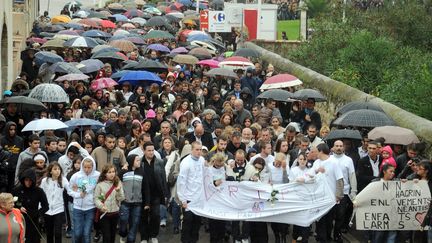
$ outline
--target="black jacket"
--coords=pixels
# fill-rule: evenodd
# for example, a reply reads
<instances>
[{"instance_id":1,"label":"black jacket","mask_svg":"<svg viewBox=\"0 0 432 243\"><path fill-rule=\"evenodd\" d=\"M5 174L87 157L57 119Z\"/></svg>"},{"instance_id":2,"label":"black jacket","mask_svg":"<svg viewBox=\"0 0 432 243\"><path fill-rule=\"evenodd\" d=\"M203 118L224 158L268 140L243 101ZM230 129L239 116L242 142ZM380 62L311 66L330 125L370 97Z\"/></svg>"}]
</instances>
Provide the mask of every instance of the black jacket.
<instances>
[{"instance_id":1,"label":"black jacket","mask_svg":"<svg viewBox=\"0 0 432 243\"><path fill-rule=\"evenodd\" d=\"M211 134L207 132L203 132L205 133L201 136L201 141L203 146L205 146L210 150L214 145L213 139ZM185 139L189 141L189 143L196 141L196 138L194 132L189 132L185 134Z\"/></svg>"},{"instance_id":2,"label":"black jacket","mask_svg":"<svg viewBox=\"0 0 432 243\"><path fill-rule=\"evenodd\" d=\"M125 137L129 134L130 134L131 125L127 120L126 123L122 125L121 126L118 122L114 122L109 125L106 129L106 133L108 134L111 134L118 138L119 137Z\"/></svg>"},{"instance_id":3,"label":"black jacket","mask_svg":"<svg viewBox=\"0 0 432 243\"><path fill-rule=\"evenodd\" d=\"M148 180L149 187L150 191L150 201L153 202L157 200L162 204L166 203L165 202L165 198L169 198L169 194L167 184L164 163L162 160L158 159L154 156L151 162L149 163L146 161L145 156L143 156L141 166L143 168L145 176Z\"/></svg>"},{"instance_id":4,"label":"black jacket","mask_svg":"<svg viewBox=\"0 0 432 243\"><path fill-rule=\"evenodd\" d=\"M8 161L9 166L8 169L12 171L15 171L19 155L24 149L24 142L23 140L20 136L16 135L12 137L9 136L9 130L10 126L15 125L16 129L18 129L18 128L14 122L10 121L8 122L7 122L4 129L4 133L0 141L0 145L2 146L4 150L9 152L10 153L10 157Z\"/></svg>"},{"instance_id":5,"label":"black jacket","mask_svg":"<svg viewBox=\"0 0 432 243\"><path fill-rule=\"evenodd\" d=\"M373 171L372 166L370 162L370 158L369 156L365 156L358 161L356 174L358 186L358 192L359 192L365 188L371 181L377 178L373 175ZM380 166L382 161L381 157L379 157L377 162L379 165L377 166Z\"/></svg>"}]
</instances>

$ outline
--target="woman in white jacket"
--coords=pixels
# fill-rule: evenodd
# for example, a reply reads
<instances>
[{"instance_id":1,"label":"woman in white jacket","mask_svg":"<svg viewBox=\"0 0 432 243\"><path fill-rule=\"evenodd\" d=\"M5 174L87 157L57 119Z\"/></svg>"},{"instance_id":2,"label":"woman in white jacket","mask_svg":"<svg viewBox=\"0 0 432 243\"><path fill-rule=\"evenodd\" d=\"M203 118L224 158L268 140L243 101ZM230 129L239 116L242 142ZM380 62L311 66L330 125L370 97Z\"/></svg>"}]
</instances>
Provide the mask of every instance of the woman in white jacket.
<instances>
[{"instance_id":1,"label":"woman in white jacket","mask_svg":"<svg viewBox=\"0 0 432 243\"><path fill-rule=\"evenodd\" d=\"M44 215L46 231L47 239L47 243L53 243L51 242L61 243L62 237L62 227L64 220L64 208L63 191L65 190L70 191L69 183L63 175L62 167L56 162L49 164L47 170L47 174L45 178L43 178L40 187L45 193L48 201L49 206L49 210Z\"/></svg>"}]
</instances>

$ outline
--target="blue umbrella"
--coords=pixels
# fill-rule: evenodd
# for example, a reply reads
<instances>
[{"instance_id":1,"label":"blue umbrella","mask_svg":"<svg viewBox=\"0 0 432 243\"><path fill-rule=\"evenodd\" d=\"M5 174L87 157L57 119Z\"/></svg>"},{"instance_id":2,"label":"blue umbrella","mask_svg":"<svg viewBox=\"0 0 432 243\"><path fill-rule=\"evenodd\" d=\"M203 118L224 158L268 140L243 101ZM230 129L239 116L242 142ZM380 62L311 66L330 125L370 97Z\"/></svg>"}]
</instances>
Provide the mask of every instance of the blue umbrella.
<instances>
[{"instance_id":1,"label":"blue umbrella","mask_svg":"<svg viewBox=\"0 0 432 243\"><path fill-rule=\"evenodd\" d=\"M86 31L82 33L82 36L86 37L101 38L108 38L112 36L112 35L106 32L98 30L88 30L90 31Z\"/></svg>"},{"instance_id":2,"label":"blue umbrella","mask_svg":"<svg viewBox=\"0 0 432 243\"><path fill-rule=\"evenodd\" d=\"M210 40L211 38L210 36L203 34L197 34L195 35L189 35L187 39L187 41L191 42L192 41L199 41Z\"/></svg>"},{"instance_id":3,"label":"blue umbrella","mask_svg":"<svg viewBox=\"0 0 432 243\"><path fill-rule=\"evenodd\" d=\"M178 2L186 6L192 6L193 4L191 0L178 0Z\"/></svg>"},{"instance_id":4,"label":"blue umbrella","mask_svg":"<svg viewBox=\"0 0 432 243\"><path fill-rule=\"evenodd\" d=\"M87 126L91 126L91 129L98 129L104 127L104 124L96 120L85 118L80 118L78 119L73 119L65 122L65 124L70 128L68 129L74 128L80 126L82 127Z\"/></svg>"},{"instance_id":5,"label":"blue umbrella","mask_svg":"<svg viewBox=\"0 0 432 243\"><path fill-rule=\"evenodd\" d=\"M128 37L125 35L114 35L116 36L112 36L109 40L109 41L118 40L124 39Z\"/></svg>"},{"instance_id":6,"label":"blue umbrella","mask_svg":"<svg viewBox=\"0 0 432 243\"><path fill-rule=\"evenodd\" d=\"M125 22L129 22L129 19L125 16L121 14L115 14L110 17L114 17L116 20L116 22L121 22L119 21Z\"/></svg>"},{"instance_id":7,"label":"blue umbrella","mask_svg":"<svg viewBox=\"0 0 432 243\"><path fill-rule=\"evenodd\" d=\"M152 44L148 46L147 45L147 49L154 50L158 51L165 52L169 53L170 51L171 50L167 47L163 45L159 44Z\"/></svg>"},{"instance_id":8,"label":"blue umbrella","mask_svg":"<svg viewBox=\"0 0 432 243\"><path fill-rule=\"evenodd\" d=\"M95 72L101 69L104 65L105 64L101 61L97 59L88 59L80 62L80 64L84 65L84 66L79 68L79 70L86 74L89 73Z\"/></svg>"},{"instance_id":9,"label":"blue umbrella","mask_svg":"<svg viewBox=\"0 0 432 243\"><path fill-rule=\"evenodd\" d=\"M85 29L84 28L82 25L74 23L68 23L63 25L65 26L65 27L69 29L81 30Z\"/></svg>"},{"instance_id":10,"label":"blue umbrella","mask_svg":"<svg viewBox=\"0 0 432 243\"><path fill-rule=\"evenodd\" d=\"M35 60L36 64L40 66L41 65L44 63L53 63L62 62L64 61L62 57L58 55L51 52L45 51L41 51L35 54Z\"/></svg>"},{"instance_id":11,"label":"blue umbrella","mask_svg":"<svg viewBox=\"0 0 432 243\"><path fill-rule=\"evenodd\" d=\"M119 79L121 78L126 74L132 71L128 70L121 70L123 71L119 71L111 75L111 78L114 79Z\"/></svg>"},{"instance_id":12,"label":"blue umbrella","mask_svg":"<svg viewBox=\"0 0 432 243\"><path fill-rule=\"evenodd\" d=\"M160 77L155 74L151 72L145 71L131 71L122 76L118 83L121 84L125 82L128 82L132 84L132 85L136 85L146 83L156 83L160 84L163 82L160 78Z\"/></svg>"}]
</instances>

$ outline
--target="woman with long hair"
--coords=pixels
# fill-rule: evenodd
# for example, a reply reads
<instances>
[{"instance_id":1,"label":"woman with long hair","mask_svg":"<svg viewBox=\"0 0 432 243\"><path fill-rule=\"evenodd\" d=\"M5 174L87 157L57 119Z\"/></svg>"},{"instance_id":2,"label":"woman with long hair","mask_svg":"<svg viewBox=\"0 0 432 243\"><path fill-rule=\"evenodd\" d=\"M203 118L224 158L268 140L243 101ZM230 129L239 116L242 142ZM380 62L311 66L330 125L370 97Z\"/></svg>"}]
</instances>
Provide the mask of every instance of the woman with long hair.
<instances>
[{"instance_id":1,"label":"woman with long hair","mask_svg":"<svg viewBox=\"0 0 432 243\"><path fill-rule=\"evenodd\" d=\"M185 99L184 99L179 102L177 107L176 108L176 109L173 113L173 115L178 122L180 117L180 116L184 115L188 110L189 112L189 101Z\"/></svg>"}]
</instances>

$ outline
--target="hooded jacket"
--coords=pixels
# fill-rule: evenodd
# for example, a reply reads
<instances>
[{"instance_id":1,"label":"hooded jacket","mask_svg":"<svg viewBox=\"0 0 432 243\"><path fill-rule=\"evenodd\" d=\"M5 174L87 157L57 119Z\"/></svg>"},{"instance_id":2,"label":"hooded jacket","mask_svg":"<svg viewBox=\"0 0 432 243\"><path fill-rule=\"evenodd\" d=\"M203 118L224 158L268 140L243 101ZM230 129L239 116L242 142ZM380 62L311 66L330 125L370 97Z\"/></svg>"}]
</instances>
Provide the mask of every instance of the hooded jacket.
<instances>
[{"instance_id":1,"label":"hooded jacket","mask_svg":"<svg viewBox=\"0 0 432 243\"><path fill-rule=\"evenodd\" d=\"M77 190L73 190L68 193L74 199L73 203L74 209L83 210L83 211L88 210L95 208L94 197L93 199L94 192L100 173L96 169L96 164L94 160L91 156L87 156L82 160L81 165L80 171L74 174L71 178L69 184L71 188L77 188ZM84 172L84 168L83 166L84 162L89 160L92 162L92 171L88 175ZM81 197L81 192L85 192L84 197Z\"/></svg>"},{"instance_id":2,"label":"hooded jacket","mask_svg":"<svg viewBox=\"0 0 432 243\"><path fill-rule=\"evenodd\" d=\"M64 176L65 175L67 175L72 169L72 161L68 156L68 152L71 147L72 146L73 146L77 147L78 143L76 142L71 142L68 146L65 152L65 154L61 156L58 160L58 162L62 168ZM87 150L86 150L80 146L79 148L79 152L82 157L84 158L90 155Z\"/></svg>"},{"instance_id":3,"label":"hooded jacket","mask_svg":"<svg viewBox=\"0 0 432 243\"><path fill-rule=\"evenodd\" d=\"M13 125L17 128L16 124L14 122L10 121L8 122L7 122L4 129L4 133L0 141L0 143L4 150L8 151L10 153L10 157L8 161L9 163L9 169L15 172L16 168L19 155L24 149L24 143L23 139L16 134L12 137L9 136L9 128Z\"/></svg>"},{"instance_id":4,"label":"hooded jacket","mask_svg":"<svg viewBox=\"0 0 432 243\"><path fill-rule=\"evenodd\" d=\"M134 160L137 155L131 155L127 156L128 168L127 170L122 169L120 172L120 179L122 180L125 197L124 203L137 204L141 204L141 203L145 206L150 206L150 191L147 177L145 176L144 171L142 167L137 168L133 171L132 168Z\"/></svg>"},{"instance_id":5,"label":"hooded jacket","mask_svg":"<svg viewBox=\"0 0 432 243\"><path fill-rule=\"evenodd\" d=\"M56 215L56 214L64 212L64 208L63 191L66 190L70 193L69 181L63 176L58 179L62 180L62 184L61 188L59 184L57 181L53 181L51 177L46 177L42 179L40 186L40 188L42 188L46 195L49 205L49 210L45 213L48 215Z\"/></svg>"},{"instance_id":6,"label":"hooded jacket","mask_svg":"<svg viewBox=\"0 0 432 243\"><path fill-rule=\"evenodd\" d=\"M389 164L396 168L397 166L397 164L394 158L393 157L393 152L390 146L388 145L382 148L382 152L384 152L385 151L389 153L389 158L385 159L383 157L383 160L380 166L380 170L382 170L383 165L388 163Z\"/></svg>"},{"instance_id":7,"label":"hooded jacket","mask_svg":"<svg viewBox=\"0 0 432 243\"><path fill-rule=\"evenodd\" d=\"M27 149L20 153L18 159L16 167L15 176L15 180L17 184L19 180L18 176L18 172L21 170L19 169L21 164L24 160L29 158L32 159L35 154L38 153L39 153L43 154L47 159L48 157L44 151L43 151L39 148L37 152L35 153L32 153L30 150L30 148L27 148ZM46 164L50 163L48 162L50 161L46 161Z\"/></svg>"}]
</instances>

